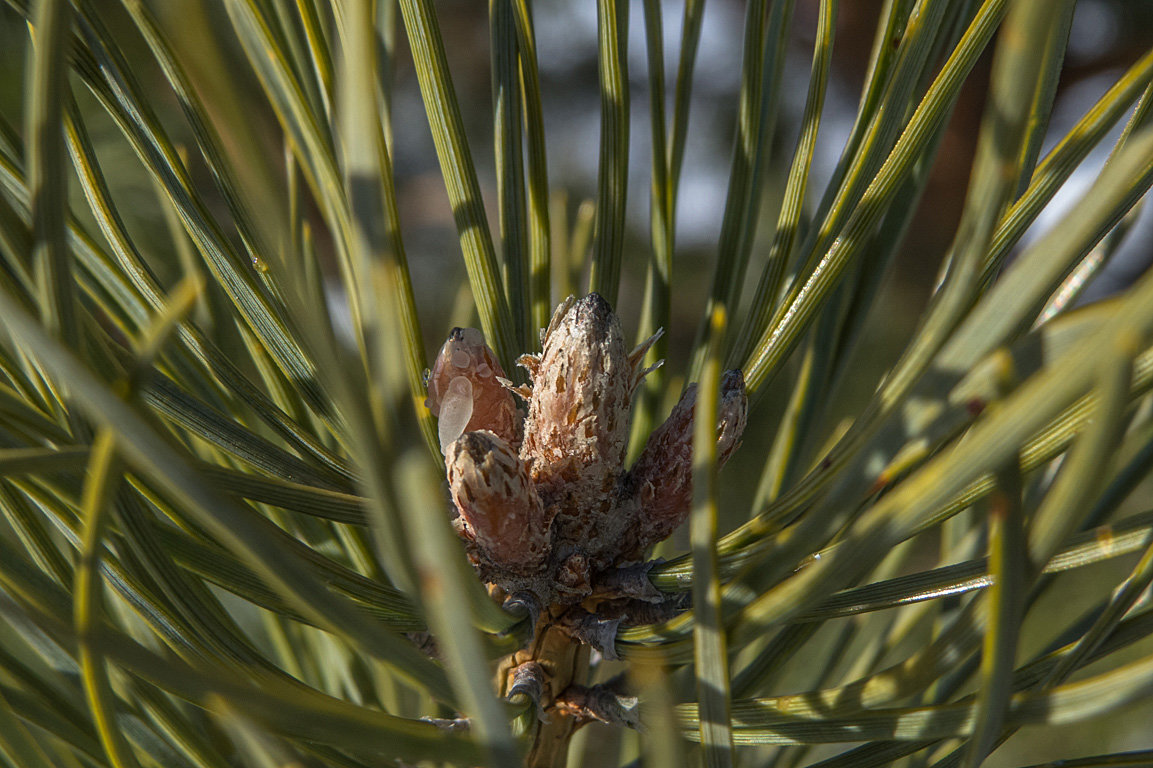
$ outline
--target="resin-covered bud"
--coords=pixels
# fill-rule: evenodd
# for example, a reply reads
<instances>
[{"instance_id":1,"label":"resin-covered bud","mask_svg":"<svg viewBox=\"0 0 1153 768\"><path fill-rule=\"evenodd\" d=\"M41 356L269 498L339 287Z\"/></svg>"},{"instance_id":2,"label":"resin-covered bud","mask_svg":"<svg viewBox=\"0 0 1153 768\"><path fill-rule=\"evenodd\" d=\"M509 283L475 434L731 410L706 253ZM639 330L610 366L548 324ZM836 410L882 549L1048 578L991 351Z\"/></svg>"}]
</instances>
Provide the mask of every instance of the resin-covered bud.
<instances>
[{"instance_id":1,"label":"resin-covered bud","mask_svg":"<svg viewBox=\"0 0 1153 768\"><path fill-rule=\"evenodd\" d=\"M634 366L628 354L618 319L607 302L595 293L578 300L570 299L559 306L542 338L542 355L521 357L520 363L530 372L532 386L521 454L545 503L558 506L558 530L564 538L574 541L582 539L598 513L604 513L610 504L627 447L630 397L635 384Z\"/></svg>"},{"instance_id":2,"label":"resin-covered bud","mask_svg":"<svg viewBox=\"0 0 1153 768\"><path fill-rule=\"evenodd\" d=\"M648 547L668 537L688 516L692 501L693 422L698 389L695 384L688 387L666 421L651 434L642 453L624 483L632 524L628 527L630 536L635 538L633 555L638 556ZM747 420L747 399L743 377L740 371L730 370L725 373L721 381L717 431L717 465L723 465L739 445Z\"/></svg>"},{"instance_id":3,"label":"resin-covered bud","mask_svg":"<svg viewBox=\"0 0 1153 768\"><path fill-rule=\"evenodd\" d=\"M428 397L426 404L433 416L438 417L438 430L442 452L463 433L482 429L491 431L513 446L520 444L522 416L517 409L513 394L505 385L504 372L491 349L486 345L482 332L473 328L454 328L435 359L427 380Z\"/></svg>"},{"instance_id":4,"label":"resin-covered bud","mask_svg":"<svg viewBox=\"0 0 1153 768\"><path fill-rule=\"evenodd\" d=\"M492 432L483 430L467 432L447 447L446 460L449 486L459 517L456 522L459 535L476 548L486 569L521 575L536 573L545 566L550 550L550 520L529 478L526 466L507 442Z\"/></svg>"}]
</instances>

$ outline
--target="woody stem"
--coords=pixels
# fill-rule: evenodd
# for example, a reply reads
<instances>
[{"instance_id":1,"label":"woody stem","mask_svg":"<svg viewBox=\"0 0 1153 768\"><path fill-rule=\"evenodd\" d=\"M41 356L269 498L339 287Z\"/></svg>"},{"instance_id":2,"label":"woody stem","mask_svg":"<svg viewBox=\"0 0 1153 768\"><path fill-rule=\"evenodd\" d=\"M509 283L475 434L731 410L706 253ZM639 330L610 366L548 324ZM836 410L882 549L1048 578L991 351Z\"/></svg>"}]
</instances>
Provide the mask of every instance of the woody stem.
<instances>
[{"instance_id":1,"label":"woody stem","mask_svg":"<svg viewBox=\"0 0 1153 768\"><path fill-rule=\"evenodd\" d=\"M580 643L551 624L551 619L542 617L532 649L532 658L543 666L548 674L548 681L542 705L548 718L547 722L538 722L532 748L526 761L527 768L564 768L567 760L569 743L577 726L572 718L559 712L553 705L561 693L571 685L587 683L589 646Z\"/></svg>"}]
</instances>

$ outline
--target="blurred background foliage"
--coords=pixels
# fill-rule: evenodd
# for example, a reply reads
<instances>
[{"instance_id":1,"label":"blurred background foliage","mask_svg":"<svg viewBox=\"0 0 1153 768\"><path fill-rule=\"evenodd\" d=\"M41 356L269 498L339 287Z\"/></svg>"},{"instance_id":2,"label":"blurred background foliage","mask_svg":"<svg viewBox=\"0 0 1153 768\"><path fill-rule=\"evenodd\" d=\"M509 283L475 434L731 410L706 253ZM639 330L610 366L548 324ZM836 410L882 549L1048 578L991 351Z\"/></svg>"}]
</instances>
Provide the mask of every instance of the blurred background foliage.
<instances>
[{"instance_id":1,"label":"blurred background foliage","mask_svg":"<svg viewBox=\"0 0 1153 768\"><path fill-rule=\"evenodd\" d=\"M595 723L576 734L569 764L952 765L964 761L994 765L1153 765L1150 581L1150 319L1137 303L1153 252L1153 221L1138 202L1150 182L1150 136L1143 132L1152 78L1153 6L1140 0L1060 2L564 2L370 2L9 0L0 6L0 246L4 284L0 446L0 758L6 766L514 764L534 713L494 698L488 665L524 639L525 621L487 602L447 532L448 506L419 386L421 368L452 326L484 326L507 366L560 298L594 287L611 294L630 338L663 324L665 368L641 397L633 448L703 365L702 321L726 284L717 264L748 262L728 287L730 361L752 375L754 418L717 491L732 680L707 679L732 706L732 732L702 736L691 647L700 630L686 618L621 635L621 662L600 662L593 681L627 670L651 717L644 735ZM649 282L661 246L652 200L654 141L675 144L677 106L689 117L672 211L667 307ZM999 20L1008 7L1021 46L998 54L1015 66L996 74L997 35L975 47L956 81L933 84L973 19ZM694 579L686 531L659 549L658 588L685 591ZM795 234L775 261L792 168L806 169ZM676 89L686 49L685 9L703 9L691 92ZM848 253L836 292L796 292L838 253ZM794 162L813 94L823 97L811 164ZM1061 189L1025 201L1019 226L999 242L1012 200L1049 182ZM890 167L917 116L928 103L927 138ZM817 41L831 39L827 91L810 69ZM449 733L417 718L470 716L471 734ZM548 229L544 228L531 175L546 170ZM759 135L758 160L743 171L734 146ZM448 644L434 662L419 649L427 628ZM503 120L500 81L512 71L517 92ZM1062 285L1073 292L1038 323L1044 301ZM653 132L653 63L660 61L659 119ZM875 145L853 131L860 112L878 133ZM758 283L780 269L759 318ZM1120 142L1129 146L1107 178L1101 169ZM533 138L545 137L548 165L534 164ZM536 284L543 241L549 289ZM30 38L54 41L37 61ZM896 187L871 187L890 170ZM741 102L759 104L742 123Z\"/></svg>"}]
</instances>

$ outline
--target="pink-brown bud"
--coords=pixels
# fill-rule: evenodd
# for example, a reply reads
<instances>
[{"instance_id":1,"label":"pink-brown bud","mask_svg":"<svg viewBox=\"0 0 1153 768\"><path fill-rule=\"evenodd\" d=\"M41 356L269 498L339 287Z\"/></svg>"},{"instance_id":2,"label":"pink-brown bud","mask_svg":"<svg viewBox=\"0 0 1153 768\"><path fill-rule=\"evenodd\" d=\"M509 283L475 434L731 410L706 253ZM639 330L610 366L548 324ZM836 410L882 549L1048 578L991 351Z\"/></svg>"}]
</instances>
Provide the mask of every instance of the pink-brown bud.
<instances>
[{"instance_id":1,"label":"pink-brown bud","mask_svg":"<svg viewBox=\"0 0 1153 768\"><path fill-rule=\"evenodd\" d=\"M538 570L546 563L550 547L549 519L529 479L526 467L507 442L490 431L466 432L446 449L446 463L450 490L459 514L458 531L463 538L474 543L491 564L511 573L529 574Z\"/></svg>"},{"instance_id":2,"label":"pink-brown bud","mask_svg":"<svg viewBox=\"0 0 1153 768\"><path fill-rule=\"evenodd\" d=\"M697 388L695 384L688 387L666 421L651 434L636 464L627 476L625 492L632 502L629 506L636 519L630 530L636 537L637 555L651 545L668 537L688 516L692 501L693 426ZM717 465L723 465L739 445L747 421L747 399L743 377L740 371L730 370L722 378L718 409L717 448Z\"/></svg>"},{"instance_id":3,"label":"pink-brown bud","mask_svg":"<svg viewBox=\"0 0 1153 768\"><path fill-rule=\"evenodd\" d=\"M437 419L442 452L464 432L486 429L494 433L512 445L519 445L522 416L517 410L513 394L502 382L504 372L491 349L486 345L482 332L472 328L454 328L435 359L428 378L426 406Z\"/></svg>"}]
</instances>

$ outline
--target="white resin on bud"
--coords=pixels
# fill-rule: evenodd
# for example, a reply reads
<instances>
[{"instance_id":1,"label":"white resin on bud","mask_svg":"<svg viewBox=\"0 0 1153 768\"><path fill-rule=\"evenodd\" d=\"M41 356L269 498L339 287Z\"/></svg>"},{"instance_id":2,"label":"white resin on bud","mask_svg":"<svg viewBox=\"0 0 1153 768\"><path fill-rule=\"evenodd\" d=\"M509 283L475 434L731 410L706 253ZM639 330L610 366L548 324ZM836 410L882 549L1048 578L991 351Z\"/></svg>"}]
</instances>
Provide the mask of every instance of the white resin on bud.
<instances>
[{"instance_id":1,"label":"white resin on bud","mask_svg":"<svg viewBox=\"0 0 1153 768\"><path fill-rule=\"evenodd\" d=\"M438 435L442 453L463 434L472 416L474 403L473 388L469 379L463 376L458 376L452 379L441 401L438 425Z\"/></svg>"}]
</instances>

